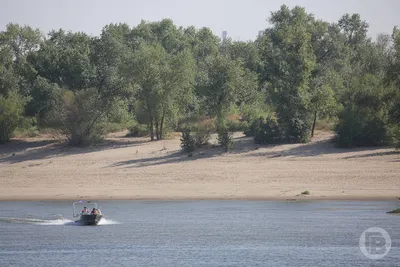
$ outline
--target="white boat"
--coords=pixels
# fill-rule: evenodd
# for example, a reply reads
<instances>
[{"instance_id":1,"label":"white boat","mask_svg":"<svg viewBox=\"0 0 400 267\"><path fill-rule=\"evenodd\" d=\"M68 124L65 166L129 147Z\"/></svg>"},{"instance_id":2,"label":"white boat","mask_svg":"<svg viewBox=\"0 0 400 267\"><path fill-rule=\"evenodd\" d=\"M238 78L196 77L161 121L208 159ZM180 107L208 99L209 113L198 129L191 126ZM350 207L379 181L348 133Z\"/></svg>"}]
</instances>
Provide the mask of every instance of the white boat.
<instances>
[{"instance_id":1,"label":"white boat","mask_svg":"<svg viewBox=\"0 0 400 267\"><path fill-rule=\"evenodd\" d=\"M77 223L81 224L82 225L97 225L99 222L103 217L102 213L101 213L100 209L97 208L97 203L96 203L89 201L79 201L73 203L73 220ZM92 212L89 208L88 212L80 212L76 212L76 205L83 206L81 205L89 206L93 207Z\"/></svg>"}]
</instances>

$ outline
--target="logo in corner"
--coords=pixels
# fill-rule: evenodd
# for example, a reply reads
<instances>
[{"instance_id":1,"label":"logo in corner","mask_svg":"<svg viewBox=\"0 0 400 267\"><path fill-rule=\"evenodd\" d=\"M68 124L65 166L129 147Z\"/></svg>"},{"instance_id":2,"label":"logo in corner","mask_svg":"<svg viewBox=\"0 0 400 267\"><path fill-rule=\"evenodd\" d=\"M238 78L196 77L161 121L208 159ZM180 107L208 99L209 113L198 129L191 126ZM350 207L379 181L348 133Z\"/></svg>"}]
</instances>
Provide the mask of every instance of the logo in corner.
<instances>
[{"instance_id":1,"label":"logo in corner","mask_svg":"<svg viewBox=\"0 0 400 267\"><path fill-rule=\"evenodd\" d=\"M366 230L361 234L359 242L359 246L362 253L368 258L373 260L377 260L382 258L386 256L389 252L391 248L391 239L388 233L384 229L377 227L373 227Z\"/></svg>"}]
</instances>

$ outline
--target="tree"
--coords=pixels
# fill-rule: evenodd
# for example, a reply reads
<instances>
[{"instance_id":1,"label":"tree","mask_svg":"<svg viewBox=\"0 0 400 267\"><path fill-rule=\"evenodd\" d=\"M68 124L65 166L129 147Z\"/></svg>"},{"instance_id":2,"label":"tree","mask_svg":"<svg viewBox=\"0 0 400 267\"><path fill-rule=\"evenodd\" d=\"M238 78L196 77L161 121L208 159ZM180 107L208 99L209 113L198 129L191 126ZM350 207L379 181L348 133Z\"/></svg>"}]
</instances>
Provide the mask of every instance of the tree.
<instances>
[{"instance_id":1,"label":"tree","mask_svg":"<svg viewBox=\"0 0 400 267\"><path fill-rule=\"evenodd\" d=\"M26 26L22 27L17 24L11 24L6 25L6 30L0 33L0 88L0 92L6 93L5 87L13 87L18 90L19 93L26 97L29 96L31 87L36 74L34 70L27 61L27 57L38 50L43 41L43 37L39 30Z\"/></svg>"},{"instance_id":2,"label":"tree","mask_svg":"<svg viewBox=\"0 0 400 267\"><path fill-rule=\"evenodd\" d=\"M148 117L148 122L151 140L155 140L155 136L159 140L163 138L165 124L167 119L171 119L178 110L182 107L185 98L190 95L194 77L194 62L190 54L185 51L175 54L167 54L164 48L160 45L144 45L130 56L127 60L126 66L124 70L126 77L133 77L132 81L137 88L137 92L136 97L140 102Z\"/></svg>"},{"instance_id":3,"label":"tree","mask_svg":"<svg viewBox=\"0 0 400 267\"><path fill-rule=\"evenodd\" d=\"M7 47L0 47L0 95L8 95L9 92L14 89L18 89L18 76L16 75L14 71L14 67L13 58L11 50Z\"/></svg>"},{"instance_id":4,"label":"tree","mask_svg":"<svg viewBox=\"0 0 400 267\"><path fill-rule=\"evenodd\" d=\"M260 41L260 51L264 67L264 71L262 76L262 80L268 83L269 93L276 110L278 121L282 128L286 141L291 142L307 142L310 136L311 124L311 117L309 108L310 100L310 88L309 84L312 72L315 68L316 60L311 43L311 35L308 31L308 26L313 20L312 16L306 13L303 8L296 7L291 10L286 6L283 5L279 11L272 13L270 20L272 28L266 30L264 35Z\"/></svg>"},{"instance_id":5,"label":"tree","mask_svg":"<svg viewBox=\"0 0 400 267\"><path fill-rule=\"evenodd\" d=\"M50 37L41 47L38 51L28 59L35 68L39 76L34 84L39 97L30 107L37 107L42 96L47 95L50 99L48 92L54 92L59 99L55 101L59 106L56 125L60 125L67 134L70 145L86 145L93 141L99 140L103 132L99 128L101 123L105 121L114 104L127 90L126 81L119 75L118 70L124 50L124 45L120 42L118 37L105 31L100 38L94 39L83 33L68 33L61 30L49 33Z\"/></svg>"},{"instance_id":6,"label":"tree","mask_svg":"<svg viewBox=\"0 0 400 267\"><path fill-rule=\"evenodd\" d=\"M6 30L0 34L0 42L4 47L4 45L10 48L12 52L14 60L18 61L27 56L30 52L38 50L42 41L42 35L38 29L34 29L28 26L21 27L17 24L10 23L6 25Z\"/></svg>"},{"instance_id":7,"label":"tree","mask_svg":"<svg viewBox=\"0 0 400 267\"><path fill-rule=\"evenodd\" d=\"M15 92L10 92L7 97L0 95L0 143L4 143L10 140L21 119L22 119L24 104L22 97Z\"/></svg>"},{"instance_id":8,"label":"tree","mask_svg":"<svg viewBox=\"0 0 400 267\"><path fill-rule=\"evenodd\" d=\"M346 42L345 40L346 45L353 46L353 47L358 45L366 40L367 32L369 26L367 22L361 20L360 15L358 14L352 14L351 16L348 14L344 14L341 18L338 23L339 27L341 28L346 37Z\"/></svg>"},{"instance_id":9,"label":"tree","mask_svg":"<svg viewBox=\"0 0 400 267\"><path fill-rule=\"evenodd\" d=\"M337 110L337 104L334 90L333 90L329 81L329 77L320 77L314 78L311 82L311 90L310 109L313 114L313 122L311 132L311 137L313 137L318 116L323 117L333 117Z\"/></svg>"},{"instance_id":10,"label":"tree","mask_svg":"<svg viewBox=\"0 0 400 267\"><path fill-rule=\"evenodd\" d=\"M372 146L379 146L388 143L388 108L385 100L392 90L384 86L380 77L374 75L368 74L359 78L354 78L350 86L351 90L346 91L346 93L342 95L344 107L338 116L339 120L335 130L336 134L335 140L338 146L343 147Z\"/></svg>"},{"instance_id":11,"label":"tree","mask_svg":"<svg viewBox=\"0 0 400 267\"><path fill-rule=\"evenodd\" d=\"M96 88L89 88L73 92L66 90L63 93L61 105L59 108L58 118L61 128L66 135L68 140L68 144L74 146L86 146L101 140L104 131L101 126L101 123L105 121L107 115L106 111L110 109L110 106L103 106L109 104L101 98L97 92Z\"/></svg>"},{"instance_id":12,"label":"tree","mask_svg":"<svg viewBox=\"0 0 400 267\"><path fill-rule=\"evenodd\" d=\"M389 61L389 65L386 71L386 83L391 85L395 88L395 92L393 94L390 98L389 105L389 110L390 122L393 128L393 137L397 147L400 147L400 85L400 79L399 75L400 71L400 30L396 27L395 27L392 34L393 46L390 54Z\"/></svg>"},{"instance_id":13,"label":"tree","mask_svg":"<svg viewBox=\"0 0 400 267\"><path fill-rule=\"evenodd\" d=\"M256 74L244 68L243 63L239 61L232 60L226 56L220 55L209 59L206 65L207 67L207 76L205 84L203 88L201 88L201 93L206 99L207 108L211 115L217 116L217 119L222 122L225 121L226 117L234 105L239 105L243 103L251 101L256 94L258 87L258 82Z\"/></svg>"},{"instance_id":14,"label":"tree","mask_svg":"<svg viewBox=\"0 0 400 267\"><path fill-rule=\"evenodd\" d=\"M83 33L66 33L62 30L57 31L53 31L49 33L49 39L45 41L38 51L28 59L36 70L37 74L53 83L57 84L62 88L74 91L78 91L85 88L91 87L95 76L93 64L91 62L91 58L92 38Z\"/></svg>"},{"instance_id":15,"label":"tree","mask_svg":"<svg viewBox=\"0 0 400 267\"><path fill-rule=\"evenodd\" d=\"M248 41L248 42L239 41L227 42L225 45L228 47L226 49L228 54L232 60L242 60L243 62L244 67L252 71L257 73L260 72L261 67L261 63L260 56L257 49L256 44L253 42Z\"/></svg>"},{"instance_id":16,"label":"tree","mask_svg":"<svg viewBox=\"0 0 400 267\"><path fill-rule=\"evenodd\" d=\"M243 104L252 100L257 93L258 85L257 75L246 69L244 67L241 61L231 60L228 56L218 55L218 56L208 59L210 60L206 63L207 69L207 76L204 85L201 89L201 93L205 98L205 104L210 115L217 116L217 130L220 144L227 150L232 146L232 137L227 128L227 116L234 106Z\"/></svg>"},{"instance_id":17,"label":"tree","mask_svg":"<svg viewBox=\"0 0 400 267\"><path fill-rule=\"evenodd\" d=\"M46 79L40 76L38 76L32 84L30 91L29 98L26 104L25 111L25 116L36 117L39 126L55 126L52 118L55 114L57 112L57 108L60 104L61 100L61 90L57 84L51 83Z\"/></svg>"}]
</instances>

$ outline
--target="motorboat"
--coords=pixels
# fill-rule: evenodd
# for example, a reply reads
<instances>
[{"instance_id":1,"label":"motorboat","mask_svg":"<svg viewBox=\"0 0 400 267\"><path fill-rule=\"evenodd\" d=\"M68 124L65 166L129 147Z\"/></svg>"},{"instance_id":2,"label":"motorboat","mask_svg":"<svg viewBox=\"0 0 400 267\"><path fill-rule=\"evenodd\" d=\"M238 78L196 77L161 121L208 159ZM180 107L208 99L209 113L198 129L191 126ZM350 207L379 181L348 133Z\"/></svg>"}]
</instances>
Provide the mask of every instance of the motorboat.
<instances>
[{"instance_id":1,"label":"motorboat","mask_svg":"<svg viewBox=\"0 0 400 267\"><path fill-rule=\"evenodd\" d=\"M73 203L73 220L81 225L97 225L99 222L103 217L102 213L101 213L100 209L97 208L97 203L96 203L89 201L81 201L83 200L76 202ZM84 209L80 212L76 212L76 205L82 206L85 205ZM92 207L92 209L87 209L86 205L87 206Z\"/></svg>"}]
</instances>

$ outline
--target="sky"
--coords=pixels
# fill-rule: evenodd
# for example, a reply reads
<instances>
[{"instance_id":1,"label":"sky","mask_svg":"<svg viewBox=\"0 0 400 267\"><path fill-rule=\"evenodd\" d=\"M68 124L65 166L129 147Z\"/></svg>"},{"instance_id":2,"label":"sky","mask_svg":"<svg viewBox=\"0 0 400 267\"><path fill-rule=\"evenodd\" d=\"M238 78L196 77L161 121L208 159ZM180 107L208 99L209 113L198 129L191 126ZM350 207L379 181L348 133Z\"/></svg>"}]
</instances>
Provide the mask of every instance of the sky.
<instances>
[{"instance_id":1,"label":"sky","mask_svg":"<svg viewBox=\"0 0 400 267\"><path fill-rule=\"evenodd\" d=\"M4 30L8 23L16 23L40 29L44 34L53 29L63 29L69 31L81 31L94 35L99 35L103 27L110 23L126 23L132 26L138 25L142 19L148 21L158 21L164 18L171 18L176 25L186 27L192 25L198 28L208 27L219 37L224 29L232 39L244 41L255 39L259 31L268 27L267 20L271 12L277 11L283 3L290 7L299 6L305 7L308 13L313 13L316 18L331 22L337 22L344 13L359 13L362 19L367 21L370 26L368 34L375 39L379 33L391 33L395 25L400 25L400 0L287 0L283 1L277 0L184 0L53 0L0 0L0 30Z\"/></svg>"}]
</instances>

